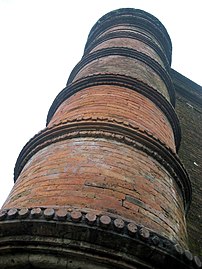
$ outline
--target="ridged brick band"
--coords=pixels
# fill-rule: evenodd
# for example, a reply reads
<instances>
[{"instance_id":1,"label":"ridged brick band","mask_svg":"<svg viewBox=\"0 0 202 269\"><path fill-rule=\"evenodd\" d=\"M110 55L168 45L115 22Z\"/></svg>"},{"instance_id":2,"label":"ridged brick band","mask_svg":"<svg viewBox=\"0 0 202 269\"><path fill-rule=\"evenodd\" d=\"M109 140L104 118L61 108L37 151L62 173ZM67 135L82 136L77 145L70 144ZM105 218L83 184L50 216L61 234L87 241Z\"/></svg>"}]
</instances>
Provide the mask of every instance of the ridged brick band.
<instances>
[{"instance_id":1,"label":"ridged brick band","mask_svg":"<svg viewBox=\"0 0 202 269\"><path fill-rule=\"evenodd\" d=\"M30 238L37 229L37 236L49 236L49 230L54 228L57 224L58 229L50 236L54 238L60 237L60 230L68 230L68 225L72 229L76 231L78 235L75 237L73 232L71 233L64 233L63 240L67 238L71 238L75 240L84 241L78 229L88 230L88 234L102 233L108 235L108 238L117 237L123 248L126 241L131 240L133 241L137 248L127 248L131 255L137 255L137 257L142 259L149 258L150 264L155 264L158 260L158 255L162 259L160 264L164 264L162 268L170 268L171 263L172 264L178 267L175 268L201 268L202 264L199 257L193 255L188 249L184 249L179 245L153 232L147 228L130 221L126 219L118 218L114 215L98 215L92 212L85 212L70 207L66 208L18 208L20 209L13 208L1 211L0 212L0 238L5 238L2 235L2 231L9 236L10 244L14 246L21 241L20 236L26 236L26 233ZM145 255L143 250L147 245L150 249L150 255ZM10 228L14 225L18 227L18 231L16 232ZM1 240L1 247L3 250L4 244L4 240ZM90 240L90 236L86 236L85 241ZM40 230L39 231L35 225L40 226ZM49 248L52 249L54 245L50 245ZM4 259L0 259L0 265L2 266L1 262ZM141 252L136 251L140 247ZM24 244L26 245L26 239L24 239ZM18 247L23 246L22 242ZM113 240L111 242L113 246Z\"/></svg>"},{"instance_id":2,"label":"ridged brick band","mask_svg":"<svg viewBox=\"0 0 202 269\"><path fill-rule=\"evenodd\" d=\"M167 58L166 59L165 55L156 43L152 42L148 37L144 36L139 33L137 33L121 30L123 31L119 31L107 33L103 36L99 37L99 38L94 40L93 42L89 44L87 49L85 50L84 55L88 54L97 46L109 40L118 38L128 38L141 41L142 42L152 48L157 54L160 58L164 64L165 69L170 73L170 65Z\"/></svg>"},{"instance_id":3,"label":"ridged brick band","mask_svg":"<svg viewBox=\"0 0 202 269\"><path fill-rule=\"evenodd\" d=\"M21 152L17 160L14 173L14 178L16 181L23 168L30 158L40 150L45 147L53 143L63 140L70 139L76 137L93 137L100 138L104 137L108 139L116 140L142 150L162 164L175 180L181 191L184 203L184 205L186 212L189 207L191 199L191 185L188 176L176 154L175 154L168 148L158 140L146 132L127 124L117 122L113 120L108 122L107 119L86 118L84 119L80 119L64 123L45 130L34 136L25 146Z\"/></svg>"},{"instance_id":4,"label":"ridged brick band","mask_svg":"<svg viewBox=\"0 0 202 269\"><path fill-rule=\"evenodd\" d=\"M138 51L134 49L123 47L112 47L110 48L106 48L98 50L84 56L79 63L75 66L70 75L67 84L68 85L73 81L78 73L88 64L98 59L99 58L111 56L115 55L118 56L122 56L134 59L141 61L147 65L154 70L155 73L162 79L165 84L168 91L171 102L174 107L175 103L175 94L173 84L169 75L163 67L156 61L150 57L145 54Z\"/></svg>"},{"instance_id":5,"label":"ridged brick band","mask_svg":"<svg viewBox=\"0 0 202 269\"><path fill-rule=\"evenodd\" d=\"M133 25L138 28L143 30L154 37L154 38L160 42L162 49L166 55L168 59L169 63L171 63L171 56L172 48L171 41L166 29L160 21L156 18L150 14L141 10L128 8L123 9L119 9L108 13L99 19L97 23L93 26L89 34L87 43L86 44L85 49L88 49L89 44L90 44L100 35L108 29L115 26L120 25Z\"/></svg>"},{"instance_id":6,"label":"ridged brick band","mask_svg":"<svg viewBox=\"0 0 202 269\"><path fill-rule=\"evenodd\" d=\"M69 85L60 92L55 99L49 110L47 118L47 125L48 125L59 106L68 98L77 92L88 87L92 87L98 85L114 85L118 86L125 87L134 91L136 91L142 94L156 104L163 112L166 116L170 123L172 127L173 131L177 150L179 149L181 137L181 132L180 128L179 121L173 108L167 100L157 91L143 82L137 80L130 77L116 74L98 74L96 75L88 76L77 81Z\"/></svg>"}]
</instances>

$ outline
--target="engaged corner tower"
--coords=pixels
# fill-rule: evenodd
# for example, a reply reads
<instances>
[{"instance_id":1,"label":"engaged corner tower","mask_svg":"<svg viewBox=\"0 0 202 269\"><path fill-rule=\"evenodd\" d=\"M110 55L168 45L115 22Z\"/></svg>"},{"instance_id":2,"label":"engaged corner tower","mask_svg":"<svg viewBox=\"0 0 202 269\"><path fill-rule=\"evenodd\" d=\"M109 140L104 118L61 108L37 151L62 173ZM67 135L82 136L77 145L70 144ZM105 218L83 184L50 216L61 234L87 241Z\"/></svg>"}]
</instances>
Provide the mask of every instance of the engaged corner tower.
<instances>
[{"instance_id":1,"label":"engaged corner tower","mask_svg":"<svg viewBox=\"0 0 202 269\"><path fill-rule=\"evenodd\" d=\"M176 153L180 144L180 125L174 109L175 101L174 87L170 75L171 51L171 41L165 28L155 17L143 11L134 9L119 9L111 12L102 17L94 26L90 32L82 59L74 68L64 89L58 94L49 111L47 119L47 127L31 139L22 150L16 163L15 172L15 184L1 211L0 218L0 234L2 238L0 252L0 264L1 268L63 268L97 268L101 269L122 268L199 268L201 261L188 250L185 217L191 198L191 188L189 178Z\"/></svg>"}]
</instances>

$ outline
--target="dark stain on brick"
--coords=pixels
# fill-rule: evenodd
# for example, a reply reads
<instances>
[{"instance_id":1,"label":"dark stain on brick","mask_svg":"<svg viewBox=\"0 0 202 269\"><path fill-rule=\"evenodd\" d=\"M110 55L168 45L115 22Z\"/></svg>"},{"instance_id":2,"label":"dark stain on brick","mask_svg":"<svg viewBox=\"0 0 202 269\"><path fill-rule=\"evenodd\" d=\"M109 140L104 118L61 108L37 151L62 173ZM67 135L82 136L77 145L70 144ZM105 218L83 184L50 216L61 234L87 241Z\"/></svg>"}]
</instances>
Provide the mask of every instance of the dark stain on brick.
<instances>
[{"instance_id":1,"label":"dark stain on brick","mask_svg":"<svg viewBox=\"0 0 202 269\"><path fill-rule=\"evenodd\" d=\"M129 195L126 195L125 198L125 200L138 206L144 207L145 204L141 201L140 200L133 197Z\"/></svg>"}]
</instances>

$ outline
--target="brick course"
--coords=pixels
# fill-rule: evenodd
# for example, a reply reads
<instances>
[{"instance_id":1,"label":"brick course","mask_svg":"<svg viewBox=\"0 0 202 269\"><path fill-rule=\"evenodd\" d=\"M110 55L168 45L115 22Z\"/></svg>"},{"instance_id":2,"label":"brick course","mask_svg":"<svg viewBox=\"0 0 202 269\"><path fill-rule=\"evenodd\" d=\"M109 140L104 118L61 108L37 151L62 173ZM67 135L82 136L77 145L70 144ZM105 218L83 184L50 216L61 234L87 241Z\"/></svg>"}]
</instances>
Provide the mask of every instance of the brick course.
<instances>
[{"instance_id":1,"label":"brick course","mask_svg":"<svg viewBox=\"0 0 202 269\"><path fill-rule=\"evenodd\" d=\"M155 73L153 69L144 63L138 60L122 56L109 56L105 57L99 58L91 62L81 69L75 77L73 81L76 81L83 77L95 74L108 73L112 73L122 75L126 75L144 82L145 83L152 87L156 90L163 94L164 97L168 100L170 100L169 96L168 91L165 84L159 75Z\"/></svg>"},{"instance_id":2,"label":"brick course","mask_svg":"<svg viewBox=\"0 0 202 269\"><path fill-rule=\"evenodd\" d=\"M38 152L25 166L3 208L22 207L51 207L55 206L66 207L72 206L76 208L97 210L103 214L107 212L112 213L146 226L172 240L178 241L184 246L186 239L186 231L183 218L184 214L183 203L182 199L176 189L174 181L160 164L154 160L150 158L144 153L124 144L116 142L109 141L105 139L82 138L59 142L53 144Z\"/></svg>"},{"instance_id":3,"label":"brick course","mask_svg":"<svg viewBox=\"0 0 202 269\"><path fill-rule=\"evenodd\" d=\"M189 237L189 244L191 249L196 253L202 257L202 237L200 236L202 229L202 220L201 222L202 214L202 183L201 185L202 179L201 171L202 161L202 146L201 148L202 140L202 111L201 106L196 103L197 100L201 102L202 98L202 91L199 91L199 96L196 96L196 101L193 101L177 92L177 97L176 110L179 116L180 121L182 128L182 140L179 155L187 169L190 176L193 191L191 207L188 215L187 222L187 226Z\"/></svg>"},{"instance_id":4,"label":"brick course","mask_svg":"<svg viewBox=\"0 0 202 269\"><path fill-rule=\"evenodd\" d=\"M114 38L101 43L102 44L97 45L95 48L90 51L92 52L101 49L112 47L126 47L130 48L135 49L147 55L155 60L160 64L161 64L164 69L164 66L162 61L160 58L152 48L140 41L134 39L128 38Z\"/></svg>"},{"instance_id":5,"label":"brick course","mask_svg":"<svg viewBox=\"0 0 202 269\"><path fill-rule=\"evenodd\" d=\"M122 87L106 85L101 86L96 86L80 91L63 102L54 115L48 127L52 126L68 119L69 120L81 117L100 117L119 120L117 121L128 122L134 126L147 131L159 139L174 151L175 151L175 146L174 142L173 131L166 117L160 109L152 102L149 99L138 93Z\"/></svg>"},{"instance_id":6,"label":"brick course","mask_svg":"<svg viewBox=\"0 0 202 269\"><path fill-rule=\"evenodd\" d=\"M117 13L102 22L103 31L99 22L91 31L83 58L73 70L67 83L66 91L62 91L60 96L56 99L46 129L37 135L26 144L19 157L16 164L15 176L16 182L3 208L37 208L59 209L63 208L76 210L75 216L71 220L75 221L87 212L102 215L104 222L113 218L126 220L148 228L151 232L170 240L173 245L187 249L187 237L185 215L185 211L190 201L191 191L188 177L176 154L176 147L180 140L180 130L177 117L172 106L175 102L174 88L170 75L171 44L167 32L159 22L151 16L147 21L146 15L136 10L138 19L133 21L131 15L127 19L125 14L122 19L125 23L111 25L118 20ZM137 40L125 37L105 40L106 34L116 32L123 31L142 36ZM145 235L145 241L149 231L144 228L140 233ZM135 81L139 83L138 89L131 87ZM125 79L130 80L130 87L126 85ZM117 80L112 80L108 75L113 75ZM73 92L73 86L78 88ZM106 229L107 224L102 223ZM155 254L156 250L150 249ZM130 27L129 22L134 25Z\"/></svg>"},{"instance_id":7,"label":"brick course","mask_svg":"<svg viewBox=\"0 0 202 269\"><path fill-rule=\"evenodd\" d=\"M150 33L149 32L142 29L138 27L126 25L124 26L118 25L120 26L116 26L112 27L104 32L104 33L101 34L96 38L100 39L98 38L102 37L107 34L113 32L122 31L120 30L125 31L129 32L133 33L137 33L148 38L149 39L155 44L162 50L164 50L161 46L161 45L155 37L154 39L154 36Z\"/></svg>"}]
</instances>

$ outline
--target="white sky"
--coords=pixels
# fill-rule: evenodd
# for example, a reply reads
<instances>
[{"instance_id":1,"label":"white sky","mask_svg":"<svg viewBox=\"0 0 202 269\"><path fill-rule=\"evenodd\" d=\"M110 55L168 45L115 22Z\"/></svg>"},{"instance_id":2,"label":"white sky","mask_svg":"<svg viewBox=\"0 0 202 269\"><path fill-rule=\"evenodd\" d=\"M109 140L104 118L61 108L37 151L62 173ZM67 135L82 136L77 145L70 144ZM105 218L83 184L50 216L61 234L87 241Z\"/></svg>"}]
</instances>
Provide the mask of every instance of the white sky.
<instances>
[{"instance_id":1,"label":"white sky","mask_svg":"<svg viewBox=\"0 0 202 269\"><path fill-rule=\"evenodd\" d=\"M22 148L29 139L45 127L47 113L56 95L65 87L69 74L81 57L89 31L96 21L103 15L112 10L123 7L130 7L142 9L156 16L165 26L171 38L173 46L173 56L172 67L202 86L201 64L202 60L202 31L201 0L180 0L176 1L150 0L58 0L0 0L0 123L1 127L0 140L0 207L8 195L13 185L13 171L16 159Z\"/></svg>"}]
</instances>

